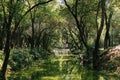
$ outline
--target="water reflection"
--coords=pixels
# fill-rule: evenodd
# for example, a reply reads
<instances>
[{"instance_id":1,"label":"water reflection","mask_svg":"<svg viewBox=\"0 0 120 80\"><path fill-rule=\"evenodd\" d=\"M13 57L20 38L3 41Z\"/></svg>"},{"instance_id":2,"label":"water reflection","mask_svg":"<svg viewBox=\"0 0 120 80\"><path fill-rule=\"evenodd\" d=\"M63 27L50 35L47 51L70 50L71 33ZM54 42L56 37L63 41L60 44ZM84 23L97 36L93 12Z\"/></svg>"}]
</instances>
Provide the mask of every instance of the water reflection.
<instances>
[{"instance_id":1,"label":"water reflection","mask_svg":"<svg viewBox=\"0 0 120 80\"><path fill-rule=\"evenodd\" d=\"M83 67L82 67L80 59L79 60L76 56L70 55L71 56L66 55L68 56L60 55L62 56L58 56L50 57L50 59L44 60L40 60L37 62L36 62L31 66L27 69L19 72L19 73L14 74L9 77L8 80L120 80L119 78L111 75L107 75L103 73L94 72L90 70L87 70Z\"/></svg>"}]
</instances>

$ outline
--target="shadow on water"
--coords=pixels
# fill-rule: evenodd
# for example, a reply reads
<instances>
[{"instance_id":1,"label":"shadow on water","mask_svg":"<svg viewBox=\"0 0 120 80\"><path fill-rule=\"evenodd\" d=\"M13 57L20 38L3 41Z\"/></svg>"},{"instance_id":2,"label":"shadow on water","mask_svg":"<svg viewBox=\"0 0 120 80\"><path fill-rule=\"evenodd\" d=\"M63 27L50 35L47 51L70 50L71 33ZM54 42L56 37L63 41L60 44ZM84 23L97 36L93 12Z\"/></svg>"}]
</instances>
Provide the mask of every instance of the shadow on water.
<instances>
[{"instance_id":1,"label":"shadow on water","mask_svg":"<svg viewBox=\"0 0 120 80\"><path fill-rule=\"evenodd\" d=\"M79 59L78 59L74 56L55 56L53 57L53 56L49 58L51 59L45 60L40 60L34 63L27 69L14 74L9 77L8 76L8 80L120 80L119 78L113 75L108 75L104 73L101 72L97 73L99 72L94 72L91 70L86 70L83 66L82 68L81 63ZM95 77L96 76L98 77Z\"/></svg>"}]
</instances>

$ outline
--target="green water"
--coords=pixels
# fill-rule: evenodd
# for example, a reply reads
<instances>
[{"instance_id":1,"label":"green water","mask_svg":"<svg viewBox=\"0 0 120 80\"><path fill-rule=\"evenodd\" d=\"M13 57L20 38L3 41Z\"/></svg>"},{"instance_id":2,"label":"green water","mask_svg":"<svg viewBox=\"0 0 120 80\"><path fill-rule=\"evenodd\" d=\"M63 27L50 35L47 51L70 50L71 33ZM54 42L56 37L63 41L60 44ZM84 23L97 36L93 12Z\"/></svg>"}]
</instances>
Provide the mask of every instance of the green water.
<instances>
[{"instance_id":1,"label":"green water","mask_svg":"<svg viewBox=\"0 0 120 80\"><path fill-rule=\"evenodd\" d=\"M41 59L35 62L30 66L24 70L18 71L20 72L16 72L7 78L9 79L7 80L120 80L119 78L113 75L108 74L101 72L97 73L99 72L94 72L91 70L86 70L86 69L82 67L82 62L75 56L71 55L67 56L69 55L62 55L58 56L51 56L47 59Z\"/></svg>"}]
</instances>

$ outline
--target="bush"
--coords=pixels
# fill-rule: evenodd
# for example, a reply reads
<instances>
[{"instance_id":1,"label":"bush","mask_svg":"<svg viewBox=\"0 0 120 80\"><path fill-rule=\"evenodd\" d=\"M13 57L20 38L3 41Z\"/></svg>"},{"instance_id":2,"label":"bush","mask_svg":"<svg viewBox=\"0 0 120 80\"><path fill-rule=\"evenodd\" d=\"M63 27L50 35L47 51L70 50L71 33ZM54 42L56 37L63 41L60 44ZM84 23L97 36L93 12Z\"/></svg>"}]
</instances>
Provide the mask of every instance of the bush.
<instances>
[{"instance_id":1,"label":"bush","mask_svg":"<svg viewBox=\"0 0 120 80\"><path fill-rule=\"evenodd\" d=\"M12 51L10 60L9 64L11 67L11 69L15 71L20 70L28 66L32 63L32 57L29 53L29 50L21 49L16 49Z\"/></svg>"},{"instance_id":2,"label":"bush","mask_svg":"<svg viewBox=\"0 0 120 80\"><path fill-rule=\"evenodd\" d=\"M33 60L38 60L40 58L40 54L37 49L38 48L33 48L35 49L30 50L30 54L33 55Z\"/></svg>"},{"instance_id":3,"label":"bush","mask_svg":"<svg viewBox=\"0 0 120 80\"><path fill-rule=\"evenodd\" d=\"M35 48L31 50L27 49L13 49L15 50L11 51L11 55L9 65L11 66L11 70L16 71L18 71L27 67L31 65L32 61L42 59L40 58L44 59L48 59L48 51L45 50L40 48Z\"/></svg>"},{"instance_id":4,"label":"bush","mask_svg":"<svg viewBox=\"0 0 120 80\"><path fill-rule=\"evenodd\" d=\"M36 60L41 59L39 58L46 59L48 58L48 53L49 55L48 51L44 50L46 49L39 48L35 48L30 51L31 55L33 55L33 59Z\"/></svg>"}]
</instances>

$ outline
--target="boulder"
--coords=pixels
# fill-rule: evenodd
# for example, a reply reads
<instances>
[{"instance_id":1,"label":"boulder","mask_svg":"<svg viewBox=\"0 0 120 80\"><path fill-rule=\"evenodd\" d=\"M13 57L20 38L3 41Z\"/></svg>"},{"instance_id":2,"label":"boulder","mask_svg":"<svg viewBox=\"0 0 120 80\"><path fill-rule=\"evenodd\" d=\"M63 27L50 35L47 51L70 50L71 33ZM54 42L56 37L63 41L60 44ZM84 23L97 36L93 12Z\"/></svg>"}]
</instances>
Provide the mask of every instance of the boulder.
<instances>
[{"instance_id":1,"label":"boulder","mask_svg":"<svg viewBox=\"0 0 120 80\"><path fill-rule=\"evenodd\" d=\"M102 69L107 70L105 71L113 72L118 75L120 74L120 45L118 45L112 48L107 51L106 52L104 56L102 58L102 63L101 61L102 67Z\"/></svg>"}]
</instances>

